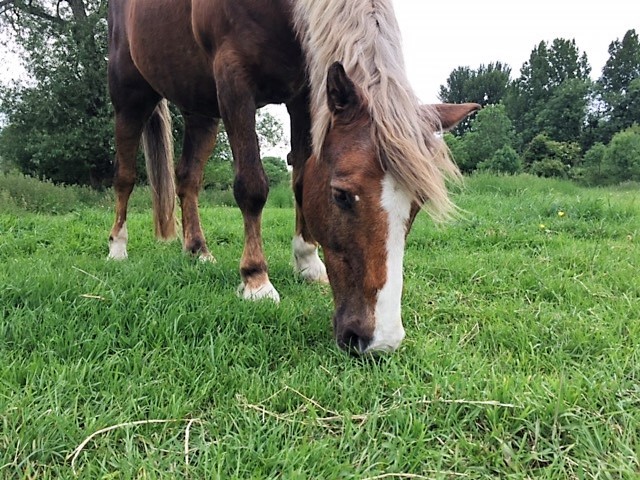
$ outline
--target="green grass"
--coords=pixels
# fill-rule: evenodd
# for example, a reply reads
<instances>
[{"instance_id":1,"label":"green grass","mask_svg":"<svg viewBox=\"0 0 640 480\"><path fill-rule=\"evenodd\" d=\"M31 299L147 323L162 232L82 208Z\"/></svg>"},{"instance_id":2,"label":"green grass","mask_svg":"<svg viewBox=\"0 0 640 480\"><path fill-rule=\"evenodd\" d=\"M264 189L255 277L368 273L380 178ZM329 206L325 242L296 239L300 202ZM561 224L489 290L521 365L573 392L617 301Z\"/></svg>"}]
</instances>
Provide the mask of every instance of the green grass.
<instances>
[{"instance_id":1,"label":"green grass","mask_svg":"<svg viewBox=\"0 0 640 480\"><path fill-rule=\"evenodd\" d=\"M90 434L113 425L114 429L90 439L73 463L80 479L168 478L391 478L628 479L640 477L640 193L633 189L584 189L569 183L533 178L476 176L456 198L464 216L445 227L435 227L421 214L410 236L406 253L403 315L408 337L398 352L375 361L352 358L336 349L331 331L332 300L327 287L306 284L292 275L289 246L295 218L290 208L267 208L264 217L264 236L272 280L281 294L282 304L241 302L235 295L242 244L241 216L236 208L203 207L203 224L218 264L205 264L181 254L179 244L160 244L153 240L151 215L144 208L134 209L129 222L129 259L123 263L106 261L106 240L113 217L108 207L86 207L56 216L25 212L15 203L0 218L0 478L75 478L69 456ZM130 424L155 420L171 422Z\"/></svg>"}]
</instances>

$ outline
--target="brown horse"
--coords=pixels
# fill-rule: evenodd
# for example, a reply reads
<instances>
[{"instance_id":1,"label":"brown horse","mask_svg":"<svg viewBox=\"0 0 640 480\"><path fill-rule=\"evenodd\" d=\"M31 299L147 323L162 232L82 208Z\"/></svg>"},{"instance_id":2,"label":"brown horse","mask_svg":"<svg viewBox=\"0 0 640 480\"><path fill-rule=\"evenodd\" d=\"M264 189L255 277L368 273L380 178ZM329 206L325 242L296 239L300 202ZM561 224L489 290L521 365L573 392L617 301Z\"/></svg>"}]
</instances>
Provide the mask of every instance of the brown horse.
<instances>
[{"instance_id":1,"label":"brown horse","mask_svg":"<svg viewBox=\"0 0 640 480\"><path fill-rule=\"evenodd\" d=\"M183 249L204 259L212 259L200 224L197 199L205 163L214 146L219 120L224 122L234 157L234 195L244 219L245 245L240 264L240 294L247 299L280 299L269 279L261 239L261 216L269 188L261 162L255 128L255 111L266 104L285 103L291 118L291 151L289 155L296 200L296 228L293 245L296 268L306 280L330 281L335 301L334 332L339 346L361 352L396 349L404 337L400 308L405 237L422 205L436 218L446 217L452 206L447 196L445 177L457 178L459 173L437 131L451 127L480 106L475 104L422 106L409 86L404 70L400 36L390 0L111 0L109 7L109 87L115 110L116 164L114 187L116 194L116 219L109 238L109 258L121 259L127 256L126 206L135 181L135 156L142 136L154 201L156 235L164 240L176 237L174 207L176 193L182 207ZM165 98L178 106L186 122L182 154L175 171L177 189L174 183L170 119ZM316 241L323 247L327 269L318 256Z\"/></svg>"}]
</instances>

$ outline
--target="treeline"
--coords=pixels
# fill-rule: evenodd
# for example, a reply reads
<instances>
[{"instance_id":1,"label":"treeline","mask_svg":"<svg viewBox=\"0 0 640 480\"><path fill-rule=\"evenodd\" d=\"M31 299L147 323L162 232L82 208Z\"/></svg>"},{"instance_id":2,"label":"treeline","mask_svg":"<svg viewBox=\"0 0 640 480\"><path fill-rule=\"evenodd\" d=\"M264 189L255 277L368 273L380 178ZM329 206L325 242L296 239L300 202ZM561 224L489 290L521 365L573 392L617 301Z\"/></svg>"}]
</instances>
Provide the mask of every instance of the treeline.
<instances>
[{"instance_id":1,"label":"treeline","mask_svg":"<svg viewBox=\"0 0 640 480\"><path fill-rule=\"evenodd\" d=\"M557 39L550 43L542 42L535 48L515 79L511 80L511 67L498 62L475 69L460 67L453 71L438 93L442 102L476 102L486 106L473 119L465 121L445 137L464 172L480 170L513 173L524 171L539 175L572 178L591 184L614 183L629 180L640 181L640 132L636 122L640 122L640 47L636 30L628 30L622 40L614 40L609 47L610 56L598 81L590 81L590 68L586 55L580 52L574 41ZM23 56L28 80L0 88L0 167L58 183L88 185L95 187L109 186L112 177L114 153L112 111L106 88L107 0L1 0L0 5L0 28L12 41L5 48L16 45ZM205 188L227 189L232 181L231 155L223 133L205 172ZM275 145L282 141L282 126L271 115L261 115L257 122L262 145ZM264 163L272 185L289 180L283 160L271 158ZM181 138L182 119L176 113L174 124L176 138ZM144 169L140 159L140 181L144 181Z\"/></svg>"},{"instance_id":2,"label":"treeline","mask_svg":"<svg viewBox=\"0 0 640 480\"><path fill-rule=\"evenodd\" d=\"M549 43L543 41L533 49L528 60L521 68L519 77L511 80L511 67L499 62L483 65L475 70L468 67L460 67L453 71L440 89L439 97L442 102L477 102L485 107L473 118L458 126L453 132L445 134L445 138L462 170L467 173L480 170L507 173L529 172L540 176L570 178L592 185L612 184L627 181L640 181L640 45L637 32L633 29L626 32L623 38L615 40L609 45L609 57L597 82L590 79L591 70L585 53L580 52L574 40L556 39Z\"/></svg>"}]
</instances>

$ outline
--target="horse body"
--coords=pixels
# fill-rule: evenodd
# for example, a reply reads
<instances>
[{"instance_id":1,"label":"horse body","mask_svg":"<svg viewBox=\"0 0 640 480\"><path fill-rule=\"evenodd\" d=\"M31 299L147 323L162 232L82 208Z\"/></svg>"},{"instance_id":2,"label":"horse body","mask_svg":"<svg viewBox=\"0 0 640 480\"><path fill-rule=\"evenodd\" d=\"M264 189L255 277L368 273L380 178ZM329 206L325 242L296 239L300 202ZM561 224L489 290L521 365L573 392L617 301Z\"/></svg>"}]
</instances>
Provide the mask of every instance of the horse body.
<instances>
[{"instance_id":1,"label":"horse body","mask_svg":"<svg viewBox=\"0 0 640 480\"><path fill-rule=\"evenodd\" d=\"M224 121L234 158L234 195L244 219L245 245L240 264L242 297L280 299L268 276L261 235L261 214L269 187L260 159L255 128L256 109L270 103L285 103L291 117L291 163L296 201L296 230L293 243L295 265L305 279L323 281L330 280L335 300L334 331L339 345L359 352L396 349L404 336L400 312L404 239L418 210L427 199L434 215L444 214L449 205L443 177L458 174L442 141L433 134L441 126L450 127L479 106L475 105L428 107L420 106L405 77L398 29L389 0L111 0L109 8L109 85L116 116L116 219L110 235L110 258L124 258L127 254L126 208L135 178L135 154L142 135L154 200L157 236L164 238L175 236L173 206L176 193L181 204L184 250L211 260L200 223L197 200L205 162L213 147L220 118ZM164 98L177 105L186 120L183 147L173 183L170 129ZM327 269L318 256L316 241L323 247Z\"/></svg>"}]
</instances>

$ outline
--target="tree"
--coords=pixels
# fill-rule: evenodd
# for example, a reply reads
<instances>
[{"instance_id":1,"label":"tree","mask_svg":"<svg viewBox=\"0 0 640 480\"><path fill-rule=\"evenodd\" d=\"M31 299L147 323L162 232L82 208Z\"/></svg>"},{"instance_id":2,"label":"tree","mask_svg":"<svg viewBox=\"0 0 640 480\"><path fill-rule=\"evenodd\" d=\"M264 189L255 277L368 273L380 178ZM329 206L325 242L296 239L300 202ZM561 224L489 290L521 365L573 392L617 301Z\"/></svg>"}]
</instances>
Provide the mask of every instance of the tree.
<instances>
[{"instance_id":1,"label":"tree","mask_svg":"<svg viewBox=\"0 0 640 480\"><path fill-rule=\"evenodd\" d=\"M474 102L485 106L499 103L503 98L510 80L511 67L500 62L496 62L486 65L481 64L477 70L473 70L468 67L459 67L451 72L447 80L447 85L440 85L439 100L446 103L457 103ZM466 119L453 130L458 136L469 130L470 120Z\"/></svg>"},{"instance_id":2,"label":"tree","mask_svg":"<svg viewBox=\"0 0 640 480\"><path fill-rule=\"evenodd\" d=\"M478 170L488 171L493 173L514 174L518 173L522 171L522 162L520 157L514 149L508 145L505 146L496 151L490 159L483 161L478 164Z\"/></svg>"},{"instance_id":3,"label":"tree","mask_svg":"<svg viewBox=\"0 0 640 480\"><path fill-rule=\"evenodd\" d=\"M587 105L590 82L579 78L572 78L564 81L555 88L548 99L540 108L535 119L538 131L544 132L553 139L560 142L574 142L580 140L585 124L585 119L587 112Z\"/></svg>"},{"instance_id":4,"label":"tree","mask_svg":"<svg viewBox=\"0 0 640 480\"><path fill-rule=\"evenodd\" d=\"M469 158L462 140L462 137L457 136L449 132L445 132L443 137L450 151L452 157L462 172L471 172L473 169L469 162Z\"/></svg>"},{"instance_id":5,"label":"tree","mask_svg":"<svg viewBox=\"0 0 640 480\"><path fill-rule=\"evenodd\" d=\"M616 133L607 147L602 164L602 172L608 183L618 183L626 181L640 181L640 124L620 132Z\"/></svg>"},{"instance_id":6,"label":"tree","mask_svg":"<svg viewBox=\"0 0 640 480\"><path fill-rule=\"evenodd\" d=\"M30 77L29 82L4 88L0 92L0 109L5 115L9 124L0 137L0 154L6 158L11 158L24 173L47 177L57 182L101 184L111 173L112 146L109 104L106 91L106 0L63 0L56 2L49 0L1 0L0 5L0 26L13 37L24 53L24 65Z\"/></svg>"},{"instance_id":7,"label":"tree","mask_svg":"<svg viewBox=\"0 0 640 480\"><path fill-rule=\"evenodd\" d=\"M640 121L640 42L637 32L633 29L626 32L622 40L616 40L610 44L608 52L610 56L603 69L602 74L597 83L599 93L604 104L599 116L600 133L596 138L604 143L608 142L616 132L623 130Z\"/></svg>"},{"instance_id":8,"label":"tree","mask_svg":"<svg viewBox=\"0 0 640 480\"><path fill-rule=\"evenodd\" d=\"M574 176L572 169L581 163L581 149L578 143L574 142L559 142L551 139L545 134L539 134L528 144L523 154L523 158L525 170L536 175L546 177L565 177Z\"/></svg>"},{"instance_id":9,"label":"tree","mask_svg":"<svg viewBox=\"0 0 640 480\"><path fill-rule=\"evenodd\" d=\"M267 156L262 159L264 168L269 182L269 186L273 187L281 185L290 184L290 175L285 161L279 157Z\"/></svg>"},{"instance_id":10,"label":"tree","mask_svg":"<svg viewBox=\"0 0 640 480\"><path fill-rule=\"evenodd\" d=\"M567 108L584 114L585 99L577 101L576 93L586 92L579 82L588 82L590 70L586 53L580 54L574 40L556 39L549 45L543 41L534 48L528 61L522 66L520 77L511 84L505 97L505 105L519 137L521 146L528 144L536 135L543 133L574 141L579 140L569 131L560 133L557 127L563 124L556 122L550 124L550 131L546 130L548 124L544 121L550 119L552 111L543 112L551 99L557 103L566 104L571 99L575 100ZM564 86L564 91L557 91L567 81L572 81L571 86Z\"/></svg>"},{"instance_id":11,"label":"tree","mask_svg":"<svg viewBox=\"0 0 640 480\"><path fill-rule=\"evenodd\" d=\"M582 164L582 171L581 180L588 185L602 185L607 183L602 170L607 147L601 142L596 143L585 153Z\"/></svg>"},{"instance_id":12,"label":"tree","mask_svg":"<svg viewBox=\"0 0 640 480\"><path fill-rule=\"evenodd\" d=\"M470 131L463 136L461 140L465 154L466 162L460 165L463 171L468 172L475 170L481 162L491 159L497 151L506 146L513 146L514 134L512 123L506 114L504 105L500 104L498 105L491 105L479 111L472 121Z\"/></svg>"}]
</instances>

